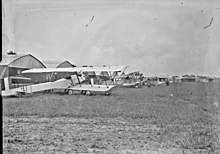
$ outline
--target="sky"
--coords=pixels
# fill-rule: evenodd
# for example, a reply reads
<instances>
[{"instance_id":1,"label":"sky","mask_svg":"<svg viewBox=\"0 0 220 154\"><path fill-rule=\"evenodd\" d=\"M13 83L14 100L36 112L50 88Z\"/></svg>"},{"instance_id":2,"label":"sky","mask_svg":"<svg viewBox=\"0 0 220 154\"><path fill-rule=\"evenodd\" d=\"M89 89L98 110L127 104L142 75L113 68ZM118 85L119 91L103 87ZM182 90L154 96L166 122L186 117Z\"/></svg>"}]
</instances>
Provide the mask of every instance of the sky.
<instances>
[{"instance_id":1,"label":"sky","mask_svg":"<svg viewBox=\"0 0 220 154\"><path fill-rule=\"evenodd\" d=\"M87 65L91 66L114 65L129 65L129 71L140 71L147 75L173 75L194 74L214 76L220 76L220 1L216 0L193 0L195 1L186 0L86 0L3 0L2 19L2 53L5 54L11 50L20 53L29 53L43 61L53 60L58 61L67 60L78 66Z\"/></svg>"}]
</instances>

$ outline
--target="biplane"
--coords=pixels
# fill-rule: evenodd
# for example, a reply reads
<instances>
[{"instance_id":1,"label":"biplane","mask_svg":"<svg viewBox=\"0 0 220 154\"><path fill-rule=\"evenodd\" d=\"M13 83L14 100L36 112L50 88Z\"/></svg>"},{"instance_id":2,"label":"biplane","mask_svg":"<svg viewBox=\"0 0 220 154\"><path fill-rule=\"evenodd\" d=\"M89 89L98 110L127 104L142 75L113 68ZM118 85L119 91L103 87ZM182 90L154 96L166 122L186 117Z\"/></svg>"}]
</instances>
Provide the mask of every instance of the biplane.
<instances>
[{"instance_id":1,"label":"biplane","mask_svg":"<svg viewBox=\"0 0 220 154\"><path fill-rule=\"evenodd\" d=\"M171 81L172 80L167 77L150 77L146 80L148 81L147 84L149 84L151 86L158 86L167 85L168 87L169 83L173 82Z\"/></svg>"},{"instance_id":2,"label":"biplane","mask_svg":"<svg viewBox=\"0 0 220 154\"><path fill-rule=\"evenodd\" d=\"M124 87L139 88L143 85L143 74L138 71L130 73L126 74L124 74L120 77L124 80L121 81L123 82L122 85Z\"/></svg>"},{"instance_id":3,"label":"biplane","mask_svg":"<svg viewBox=\"0 0 220 154\"><path fill-rule=\"evenodd\" d=\"M126 66L111 66L107 67L84 67L62 68L55 68L31 69L23 71L22 73L25 77L25 74L35 74L37 77L37 74L48 73L55 76L60 73L71 73L71 75L67 75L66 77L55 79L55 80L42 83L34 84L26 84L17 88L9 88L9 84L8 79L5 79L5 84L8 88L7 88L3 91L2 92L2 96L9 96L16 95L21 96L21 94L25 94L30 93L42 91L54 89L62 89L67 93L70 95L75 94L85 94L90 95L98 93L101 94L110 95L112 90L116 85L108 83L107 84L107 80L109 80L114 81L116 77L115 73L116 74L123 71L128 67ZM102 79L102 83L104 80L104 84L97 84L95 81L97 75L98 76ZM92 73L92 71L95 76L89 76L88 73ZM108 72L108 76L103 75L106 74L103 72ZM89 82L85 82L89 80Z\"/></svg>"},{"instance_id":4,"label":"biplane","mask_svg":"<svg viewBox=\"0 0 220 154\"><path fill-rule=\"evenodd\" d=\"M113 88L117 86L116 82L115 81L120 78L120 76L125 70L128 66L106 66L102 67L83 67L81 71L82 76L86 79L82 82L79 82L79 84L77 84L68 88L67 90L69 95L82 93L83 94L89 95L98 94L103 94L107 96L111 94Z\"/></svg>"}]
</instances>

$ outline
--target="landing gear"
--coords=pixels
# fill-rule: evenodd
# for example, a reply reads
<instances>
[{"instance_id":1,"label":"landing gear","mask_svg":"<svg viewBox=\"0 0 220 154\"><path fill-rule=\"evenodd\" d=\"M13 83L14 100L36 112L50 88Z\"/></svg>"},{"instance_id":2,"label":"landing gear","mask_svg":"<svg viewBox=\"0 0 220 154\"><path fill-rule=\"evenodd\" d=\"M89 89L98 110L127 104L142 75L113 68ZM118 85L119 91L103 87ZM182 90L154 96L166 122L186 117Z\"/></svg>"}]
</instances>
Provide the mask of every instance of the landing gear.
<instances>
[{"instance_id":1,"label":"landing gear","mask_svg":"<svg viewBox=\"0 0 220 154\"><path fill-rule=\"evenodd\" d=\"M106 97L107 96L111 95L111 90L104 92L98 92L87 90L80 90L66 89L66 93L69 95L77 95L82 94L80 95L94 96L98 93L102 94L103 96L103 93Z\"/></svg>"},{"instance_id":2,"label":"landing gear","mask_svg":"<svg viewBox=\"0 0 220 154\"><path fill-rule=\"evenodd\" d=\"M24 94L20 93L18 95L19 98L23 97L23 95Z\"/></svg>"},{"instance_id":3,"label":"landing gear","mask_svg":"<svg viewBox=\"0 0 220 154\"><path fill-rule=\"evenodd\" d=\"M107 91L109 92L105 92L105 96L110 96L111 95L111 91Z\"/></svg>"},{"instance_id":4,"label":"landing gear","mask_svg":"<svg viewBox=\"0 0 220 154\"><path fill-rule=\"evenodd\" d=\"M84 90L83 90L80 92L84 95L86 95L86 91Z\"/></svg>"},{"instance_id":5,"label":"landing gear","mask_svg":"<svg viewBox=\"0 0 220 154\"><path fill-rule=\"evenodd\" d=\"M91 95L91 92L90 91L86 91L86 95Z\"/></svg>"},{"instance_id":6,"label":"landing gear","mask_svg":"<svg viewBox=\"0 0 220 154\"><path fill-rule=\"evenodd\" d=\"M68 95L73 95L73 90L68 90Z\"/></svg>"},{"instance_id":7,"label":"landing gear","mask_svg":"<svg viewBox=\"0 0 220 154\"><path fill-rule=\"evenodd\" d=\"M69 89L70 90L66 90L66 93L69 95L75 95L82 94L82 92L77 90L73 90Z\"/></svg>"}]
</instances>

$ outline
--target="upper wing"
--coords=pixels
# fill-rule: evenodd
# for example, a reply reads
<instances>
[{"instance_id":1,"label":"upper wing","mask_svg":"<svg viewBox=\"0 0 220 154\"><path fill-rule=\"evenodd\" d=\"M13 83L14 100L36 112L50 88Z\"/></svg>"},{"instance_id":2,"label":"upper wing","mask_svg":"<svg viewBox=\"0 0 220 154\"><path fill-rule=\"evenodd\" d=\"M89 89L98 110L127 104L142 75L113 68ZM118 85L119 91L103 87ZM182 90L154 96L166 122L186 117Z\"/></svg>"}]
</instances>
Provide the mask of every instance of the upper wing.
<instances>
[{"instance_id":1,"label":"upper wing","mask_svg":"<svg viewBox=\"0 0 220 154\"><path fill-rule=\"evenodd\" d=\"M108 66L104 67L85 67L81 70L84 72L105 72L103 71L112 72L120 72L125 70L128 66Z\"/></svg>"},{"instance_id":2,"label":"upper wing","mask_svg":"<svg viewBox=\"0 0 220 154\"><path fill-rule=\"evenodd\" d=\"M24 73L50 73L55 72L53 73L58 72L71 72L76 73L82 71L82 68L72 67L74 68L41 68L31 69L23 71L21 72Z\"/></svg>"},{"instance_id":3,"label":"upper wing","mask_svg":"<svg viewBox=\"0 0 220 154\"><path fill-rule=\"evenodd\" d=\"M50 73L55 72L53 73L58 72L71 72L75 73L80 72L100 72L104 71L111 72L120 72L125 70L128 66L111 66L107 67L81 67L65 68L38 68L26 70L21 73Z\"/></svg>"}]
</instances>

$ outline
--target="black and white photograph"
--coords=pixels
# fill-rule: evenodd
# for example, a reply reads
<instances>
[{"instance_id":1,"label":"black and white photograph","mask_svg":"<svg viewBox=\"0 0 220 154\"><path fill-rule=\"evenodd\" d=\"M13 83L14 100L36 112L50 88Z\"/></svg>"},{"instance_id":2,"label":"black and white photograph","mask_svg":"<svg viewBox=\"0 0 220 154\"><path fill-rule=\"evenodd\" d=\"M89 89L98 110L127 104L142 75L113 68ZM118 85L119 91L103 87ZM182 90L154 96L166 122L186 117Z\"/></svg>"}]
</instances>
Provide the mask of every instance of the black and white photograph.
<instances>
[{"instance_id":1,"label":"black and white photograph","mask_svg":"<svg viewBox=\"0 0 220 154\"><path fill-rule=\"evenodd\" d=\"M0 91L2 102L2 153L7 154L29 153L38 154L134 154L220 154L220 0L2 0L2 50L0 66Z\"/></svg>"}]
</instances>

